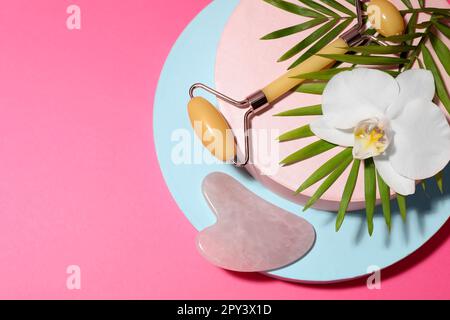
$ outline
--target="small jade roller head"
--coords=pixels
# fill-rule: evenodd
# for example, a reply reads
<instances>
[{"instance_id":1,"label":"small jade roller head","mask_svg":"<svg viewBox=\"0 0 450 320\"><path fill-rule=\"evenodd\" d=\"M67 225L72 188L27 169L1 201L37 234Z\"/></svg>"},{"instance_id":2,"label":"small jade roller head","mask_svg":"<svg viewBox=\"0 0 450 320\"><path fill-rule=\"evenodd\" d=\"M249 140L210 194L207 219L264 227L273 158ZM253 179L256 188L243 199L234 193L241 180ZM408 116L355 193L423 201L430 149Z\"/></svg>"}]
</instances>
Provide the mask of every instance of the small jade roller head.
<instances>
[{"instance_id":1,"label":"small jade roller head","mask_svg":"<svg viewBox=\"0 0 450 320\"><path fill-rule=\"evenodd\" d=\"M233 134L225 118L212 104L202 97L193 97L188 104L188 112L191 123L195 133L199 138L204 146L217 158L222 161L227 162L231 161L235 158L236 152Z\"/></svg>"},{"instance_id":2,"label":"small jade roller head","mask_svg":"<svg viewBox=\"0 0 450 320\"><path fill-rule=\"evenodd\" d=\"M367 11L368 19L373 28L374 28L382 35L386 37L401 35L405 32L405 24L404 20L399 11L390 1L386 0L372 0L368 2Z\"/></svg>"},{"instance_id":3,"label":"small jade roller head","mask_svg":"<svg viewBox=\"0 0 450 320\"><path fill-rule=\"evenodd\" d=\"M238 167L243 167L248 163L249 159L249 134L248 136L250 117L257 108L266 106L265 100L263 101L258 93L250 96L244 100L240 101L235 100L201 83L196 83L189 89L190 100L188 104L188 113L190 121L195 133L208 151L219 160L223 162L231 163ZM243 160L239 162L235 136L225 117L209 101L202 97L194 95L194 90L200 89L213 95L220 100L224 101L238 108L247 110L244 116L244 129L245 151Z\"/></svg>"}]
</instances>

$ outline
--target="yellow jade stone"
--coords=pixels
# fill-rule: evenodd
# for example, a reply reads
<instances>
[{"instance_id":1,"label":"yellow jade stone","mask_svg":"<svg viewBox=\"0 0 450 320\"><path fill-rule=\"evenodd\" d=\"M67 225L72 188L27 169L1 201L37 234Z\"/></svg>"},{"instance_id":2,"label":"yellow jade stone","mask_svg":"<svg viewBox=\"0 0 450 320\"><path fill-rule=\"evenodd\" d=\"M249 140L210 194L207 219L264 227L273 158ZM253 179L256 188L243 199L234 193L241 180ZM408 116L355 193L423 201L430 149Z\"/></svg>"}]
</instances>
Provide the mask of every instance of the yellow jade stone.
<instances>
[{"instance_id":1,"label":"yellow jade stone","mask_svg":"<svg viewBox=\"0 0 450 320\"><path fill-rule=\"evenodd\" d=\"M373 0L369 2L367 10L369 21L373 27L382 35L386 37L401 35L405 32L405 23L403 18L398 10L392 3L387 0Z\"/></svg>"},{"instance_id":2,"label":"yellow jade stone","mask_svg":"<svg viewBox=\"0 0 450 320\"><path fill-rule=\"evenodd\" d=\"M193 97L188 104L188 112L191 123L195 133L200 139L203 145L218 159L225 162L231 161L236 156L234 137L231 129L223 115L210 103L205 99L201 97Z\"/></svg>"}]
</instances>

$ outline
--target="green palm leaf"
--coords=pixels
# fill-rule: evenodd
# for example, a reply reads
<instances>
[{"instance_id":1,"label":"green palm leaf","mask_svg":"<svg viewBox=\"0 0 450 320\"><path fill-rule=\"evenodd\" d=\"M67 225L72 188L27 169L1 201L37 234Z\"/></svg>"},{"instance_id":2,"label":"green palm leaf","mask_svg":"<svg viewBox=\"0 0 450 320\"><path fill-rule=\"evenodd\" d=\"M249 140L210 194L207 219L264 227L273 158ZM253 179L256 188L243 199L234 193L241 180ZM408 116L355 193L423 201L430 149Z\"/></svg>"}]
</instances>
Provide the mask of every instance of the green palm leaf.
<instances>
[{"instance_id":1,"label":"green palm leaf","mask_svg":"<svg viewBox=\"0 0 450 320\"><path fill-rule=\"evenodd\" d=\"M407 34L415 34L418 26L417 23L418 17L418 13L413 13L410 18L407 25ZM407 42L410 46L412 44L412 40L408 40Z\"/></svg>"},{"instance_id":2,"label":"green palm leaf","mask_svg":"<svg viewBox=\"0 0 450 320\"><path fill-rule=\"evenodd\" d=\"M304 93L320 95L322 95L325 88L327 84L327 82L305 82L298 86L296 90L297 92Z\"/></svg>"},{"instance_id":3,"label":"green palm leaf","mask_svg":"<svg viewBox=\"0 0 450 320\"><path fill-rule=\"evenodd\" d=\"M413 7L410 0L402 0L402 1L405 5L407 7L410 9L414 8Z\"/></svg>"},{"instance_id":4,"label":"green palm leaf","mask_svg":"<svg viewBox=\"0 0 450 320\"><path fill-rule=\"evenodd\" d=\"M397 71L389 70L381 70L389 74L394 77L396 77L402 72Z\"/></svg>"},{"instance_id":5,"label":"green palm leaf","mask_svg":"<svg viewBox=\"0 0 450 320\"><path fill-rule=\"evenodd\" d=\"M428 48L424 44L422 47L422 51L425 67L433 73L436 85L437 94L443 104L449 113L450 111L450 99L446 90L445 84L443 80L439 70Z\"/></svg>"},{"instance_id":6,"label":"green palm leaf","mask_svg":"<svg viewBox=\"0 0 450 320\"><path fill-rule=\"evenodd\" d=\"M438 187L442 195L444 193L443 180L443 171L442 171L438 173L435 177Z\"/></svg>"},{"instance_id":7,"label":"green palm leaf","mask_svg":"<svg viewBox=\"0 0 450 320\"><path fill-rule=\"evenodd\" d=\"M266 35L261 38L261 40L269 40L276 39L284 37L300 32L307 30L316 26L328 20L324 18L316 18L300 24L285 28L275 31Z\"/></svg>"},{"instance_id":8,"label":"green palm leaf","mask_svg":"<svg viewBox=\"0 0 450 320\"><path fill-rule=\"evenodd\" d=\"M406 63L410 60L406 59L393 57L375 56L359 56L344 54L317 54L319 56L331 59L342 62L364 65L394 65Z\"/></svg>"},{"instance_id":9,"label":"green palm leaf","mask_svg":"<svg viewBox=\"0 0 450 320\"><path fill-rule=\"evenodd\" d=\"M292 64L289 68L290 69L298 65L317 53L327 45L331 43L337 36L341 34L344 29L352 22L352 19L346 19L340 24L335 28L330 31L326 34L306 51L303 55Z\"/></svg>"},{"instance_id":10,"label":"green palm leaf","mask_svg":"<svg viewBox=\"0 0 450 320\"><path fill-rule=\"evenodd\" d=\"M449 9L437 8L430 8L409 9L403 10L399 10L400 14L405 15L409 13L429 13L438 14L443 16L448 17L450 16L450 11Z\"/></svg>"},{"instance_id":11,"label":"green palm leaf","mask_svg":"<svg viewBox=\"0 0 450 320\"><path fill-rule=\"evenodd\" d=\"M322 196L337 180L343 173L354 159L350 158L348 159L343 161L325 180L318 188L311 198L309 199L304 208L303 211L305 211L308 209L318 201Z\"/></svg>"},{"instance_id":12,"label":"green palm leaf","mask_svg":"<svg viewBox=\"0 0 450 320\"><path fill-rule=\"evenodd\" d=\"M322 35L330 31L338 22L337 18L336 20L332 20L326 24L325 24L313 32L292 48L289 50L278 59L278 63L289 59L296 55L313 43L317 41Z\"/></svg>"},{"instance_id":13,"label":"green palm leaf","mask_svg":"<svg viewBox=\"0 0 450 320\"><path fill-rule=\"evenodd\" d=\"M327 142L323 140L318 141L313 143L295 152L284 159L279 163L282 165L290 165L295 163L300 162L318 155L332 149L336 147L337 145Z\"/></svg>"},{"instance_id":14,"label":"green palm leaf","mask_svg":"<svg viewBox=\"0 0 450 320\"><path fill-rule=\"evenodd\" d=\"M365 166L364 169L365 196L366 214L369 235L372 236L373 232L373 220L376 202L376 171L374 162L372 158L371 158L364 161Z\"/></svg>"},{"instance_id":15,"label":"green palm leaf","mask_svg":"<svg viewBox=\"0 0 450 320\"><path fill-rule=\"evenodd\" d=\"M422 180L421 182L421 186L424 192L428 191L427 190L427 187L426 180Z\"/></svg>"},{"instance_id":16,"label":"green palm leaf","mask_svg":"<svg viewBox=\"0 0 450 320\"><path fill-rule=\"evenodd\" d=\"M410 34L401 35L395 36L386 37L379 39L381 40L391 42L403 42L408 41L424 36L424 33L412 33Z\"/></svg>"},{"instance_id":17,"label":"green palm leaf","mask_svg":"<svg viewBox=\"0 0 450 320\"><path fill-rule=\"evenodd\" d=\"M337 215L336 226L336 231L339 231L345 218L346 213L355 188L359 172L360 165L361 161L357 159L355 159L352 166L347 182L344 188L344 190L340 204L340 207Z\"/></svg>"},{"instance_id":18,"label":"green palm leaf","mask_svg":"<svg viewBox=\"0 0 450 320\"><path fill-rule=\"evenodd\" d=\"M290 141L314 136L314 134L311 130L309 125L305 125L305 126L300 127L285 133L279 136L278 139L281 142Z\"/></svg>"},{"instance_id":19,"label":"green palm leaf","mask_svg":"<svg viewBox=\"0 0 450 320\"><path fill-rule=\"evenodd\" d=\"M319 18L324 17L323 15L313 10L296 5L290 2L279 0L264 0L265 2L270 4L276 7L291 13L296 14L302 16L314 18Z\"/></svg>"},{"instance_id":20,"label":"green palm leaf","mask_svg":"<svg viewBox=\"0 0 450 320\"><path fill-rule=\"evenodd\" d=\"M293 78L309 80L329 80L337 74L342 72L345 71L353 70L355 68L351 67L347 67L349 68L338 68L328 69L316 72L307 73L301 74L297 76L291 77Z\"/></svg>"},{"instance_id":21,"label":"green palm leaf","mask_svg":"<svg viewBox=\"0 0 450 320\"><path fill-rule=\"evenodd\" d=\"M412 50L416 48L413 46L404 45L386 46L372 45L368 45L366 46L362 46L350 47L349 51L362 53L371 54L394 54L403 52L407 52Z\"/></svg>"},{"instance_id":22,"label":"green palm leaf","mask_svg":"<svg viewBox=\"0 0 450 320\"><path fill-rule=\"evenodd\" d=\"M319 105L315 105L304 107L297 108L279 113L274 115L275 116L285 117L298 116L305 116L322 115L322 107L319 103Z\"/></svg>"},{"instance_id":23,"label":"green palm leaf","mask_svg":"<svg viewBox=\"0 0 450 320\"><path fill-rule=\"evenodd\" d=\"M402 195L398 194L397 195L397 201L400 213L403 220L404 221L406 221L407 213L406 197Z\"/></svg>"},{"instance_id":24,"label":"green palm leaf","mask_svg":"<svg viewBox=\"0 0 450 320\"><path fill-rule=\"evenodd\" d=\"M377 178L380 196L381 196L382 208L384 217L389 230L391 230L391 216L390 195L390 189L389 187L378 173L377 174Z\"/></svg>"},{"instance_id":25,"label":"green palm leaf","mask_svg":"<svg viewBox=\"0 0 450 320\"><path fill-rule=\"evenodd\" d=\"M433 20L432 21L432 22L437 29L449 39L450 39L450 27L447 26L437 21Z\"/></svg>"},{"instance_id":26,"label":"green palm leaf","mask_svg":"<svg viewBox=\"0 0 450 320\"><path fill-rule=\"evenodd\" d=\"M338 14L324 6L321 5L315 1L309 0L298 0L305 5L306 5L313 9L326 15L331 16L338 18L340 17L339 14Z\"/></svg>"},{"instance_id":27,"label":"green palm leaf","mask_svg":"<svg viewBox=\"0 0 450 320\"><path fill-rule=\"evenodd\" d=\"M434 50L435 50L436 54L444 67L448 75L450 75L450 52L449 48L445 45L445 43L432 33L430 33L430 40Z\"/></svg>"},{"instance_id":28,"label":"green palm leaf","mask_svg":"<svg viewBox=\"0 0 450 320\"><path fill-rule=\"evenodd\" d=\"M345 68L340 68L326 69L321 71L302 74L293 77L291 78L310 80L323 80L328 81L336 75L342 72L346 71L350 71L356 68L354 67L347 67ZM394 77L398 76L400 72L391 70L380 70L387 73L393 76Z\"/></svg>"},{"instance_id":29,"label":"green palm leaf","mask_svg":"<svg viewBox=\"0 0 450 320\"><path fill-rule=\"evenodd\" d=\"M334 0L319 0L322 2L336 9L337 10L341 11L341 12L350 16L356 16L355 12L351 10Z\"/></svg>"},{"instance_id":30,"label":"green palm leaf","mask_svg":"<svg viewBox=\"0 0 450 320\"><path fill-rule=\"evenodd\" d=\"M407 25L406 29L408 34L414 34L416 31L417 25L418 13L413 13L410 18ZM400 58L408 58L410 52L402 52L400 56ZM413 40L409 40L405 42L405 43L410 46L413 44ZM404 68L404 65L400 65L402 66L399 66L399 70L403 70L401 69ZM410 61L409 64L410 64L414 63ZM417 47L414 49L412 50L417 50Z\"/></svg>"},{"instance_id":31,"label":"green palm leaf","mask_svg":"<svg viewBox=\"0 0 450 320\"><path fill-rule=\"evenodd\" d=\"M415 25L416 29L425 29L431 26L432 24L432 22L431 21L427 21L425 22L419 23ZM412 14L415 15L416 15L416 13Z\"/></svg>"},{"instance_id":32,"label":"green palm leaf","mask_svg":"<svg viewBox=\"0 0 450 320\"><path fill-rule=\"evenodd\" d=\"M324 164L309 176L296 191L297 194L305 190L327 176L339 166L343 162L349 159L352 160L352 148L346 148L335 156L333 157Z\"/></svg>"}]
</instances>

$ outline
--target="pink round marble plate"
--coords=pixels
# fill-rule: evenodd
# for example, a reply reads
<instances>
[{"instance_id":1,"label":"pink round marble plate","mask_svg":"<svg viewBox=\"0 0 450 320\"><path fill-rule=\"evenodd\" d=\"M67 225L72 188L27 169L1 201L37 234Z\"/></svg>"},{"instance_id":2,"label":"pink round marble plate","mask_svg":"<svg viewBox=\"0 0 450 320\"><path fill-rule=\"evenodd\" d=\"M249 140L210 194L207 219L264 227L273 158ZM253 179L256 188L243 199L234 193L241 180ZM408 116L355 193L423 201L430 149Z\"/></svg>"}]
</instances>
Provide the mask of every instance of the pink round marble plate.
<instances>
[{"instance_id":1,"label":"pink round marble plate","mask_svg":"<svg viewBox=\"0 0 450 320\"><path fill-rule=\"evenodd\" d=\"M282 63L276 63L279 57L315 29L276 40L258 40L263 36L273 31L301 23L305 18L276 8L260 0L242 0L231 17L223 33L217 54L215 76L217 89L238 99L243 98L266 85L283 73L296 57ZM279 102L266 112L252 119L252 165L248 166L249 172L269 189L292 201L302 204L314 193L318 185L305 190L302 194L294 196L294 192L307 177L334 154L341 151L337 148L311 159L286 167L280 167L278 164L281 159L316 140L315 137L283 143L278 143L275 139L280 134L309 123L313 117L273 117L276 113L297 107L320 104L321 96L295 93ZM346 172L324 195L315 207L324 210L337 210L347 176ZM224 103L220 103L221 110L234 129L241 128L244 111ZM364 192L362 174L360 174L349 210L356 210L364 207ZM442 0L429 0L426 5L436 7L450 7ZM243 146L243 135L240 129L236 133L239 146ZM400 8L404 8L403 3L398 0L393 2ZM340 2L344 5L351 7L345 0ZM445 81L449 86L448 76Z\"/></svg>"}]
</instances>

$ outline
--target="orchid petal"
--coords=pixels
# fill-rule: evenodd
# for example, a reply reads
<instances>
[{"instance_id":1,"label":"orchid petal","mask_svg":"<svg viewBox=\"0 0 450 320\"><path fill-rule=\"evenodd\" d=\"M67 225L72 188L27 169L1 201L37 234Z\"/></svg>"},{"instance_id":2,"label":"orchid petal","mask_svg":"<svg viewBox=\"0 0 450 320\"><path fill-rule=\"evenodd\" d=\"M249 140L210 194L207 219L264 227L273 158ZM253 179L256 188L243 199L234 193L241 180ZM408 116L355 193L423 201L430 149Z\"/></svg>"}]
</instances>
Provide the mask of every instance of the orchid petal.
<instances>
[{"instance_id":1,"label":"orchid petal","mask_svg":"<svg viewBox=\"0 0 450 320\"><path fill-rule=\"evenodd\" d=\"M387 109L397 97L399 93L399 88L396 80L387 73L373 69L359 68L349 71L342 72L332 78L329 82L324 90L322 104L323 114L328 117L328 125L340 129L349 129L354 127L359 122L366 119L374 117L382 117Z\"/></svg>"},{"instance_id":2,"label":"orchid petal","mask_svg":"<svg viewBox=\"0 0 450 320\"><path fill-rule=\"evenodd\" d=\"M411 179L405 177L396 172L389 161L389 157L385 156L374 157L374 162L377 170L380 175L388 186L392 189L397 193L405 196L410 195L415 193L415 181Z\"/></svg>"},{"instance_id":3,"label":"orchid petal","mask_svg":"<svg viewBox=\"0 0 450 320\"><path fill-rule=\"evenodd\" d=\"M389 151L390 161L395 171L402 175L411 179L419 180L428 178L438 173L447 165L450 160L450 127L441 109L432 102L419 99L417 99L407 104L395 119L391 119L391 127L394 134L393 142L394 146Z\"/></svg>"},{"instance_id":4,"label":"orchid petal","mask_svg":"<svg viewBox=\"0 0 450 320\"><path fill-rule=\"evenodd\" d=\"M344 147L348 147L353 146L354 142L354 136L352 130L344 130L336 129L328 125L328 118L324 116L314 121L310 125L311 131L317 136L322 139L331 143L339 145Z\"/></svg>"},{"instance_id":5,"label":"orchid petal","mask_svg":"<svg viewBox=\"0 0 450 320\"><path fill-rule=\"evenodd\" d=\"M399 96L388 110L387 114L389 118L394 118L398 116L407 103L414 100L419 99L431 102L435 94L435 85L433 76L431 72L427 70L417 69L402 72L396 79L398 83L400 90Z\"/></svg>"}]
</instances>

